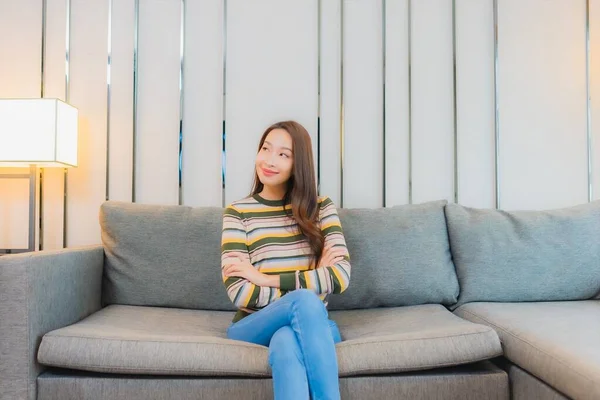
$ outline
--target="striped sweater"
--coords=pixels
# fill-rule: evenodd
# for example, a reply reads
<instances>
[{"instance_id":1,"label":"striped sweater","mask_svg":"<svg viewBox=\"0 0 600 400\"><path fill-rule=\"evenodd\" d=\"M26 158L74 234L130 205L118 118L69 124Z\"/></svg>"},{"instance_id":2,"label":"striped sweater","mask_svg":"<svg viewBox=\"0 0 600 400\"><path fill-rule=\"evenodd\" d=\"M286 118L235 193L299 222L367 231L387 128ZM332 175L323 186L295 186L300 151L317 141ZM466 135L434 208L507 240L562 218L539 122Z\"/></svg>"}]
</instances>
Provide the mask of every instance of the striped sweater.
<instances>
[{"instance_id":1,"label":"striped sweater","mask_svg":"<svg viewBox=\"0 0 600 400\"><path fill-rule=\"evenodd\" d=\"M302 288L312 290L327 304L326 295L342 293L348 286L350 281L351 268L340 221L334 203L327 197L319 198L319 223L325 239L325 245L332 244L346 249L346 255L343 260L333 265L316 268L310 266L312 252L306 238L299 232L297 224L291 215L291 205L283 206L283 202L267 200L257 195L234 202L226 208L223 215L222 247L222 264L229 252L239 252L247 254L252 265L261 272L267 274L279 274L281 288L261 287L243 278L222 276L229 297L239 310L232 321L235 322L275 301L290 291Z\"/></svg>"}]
</instances>

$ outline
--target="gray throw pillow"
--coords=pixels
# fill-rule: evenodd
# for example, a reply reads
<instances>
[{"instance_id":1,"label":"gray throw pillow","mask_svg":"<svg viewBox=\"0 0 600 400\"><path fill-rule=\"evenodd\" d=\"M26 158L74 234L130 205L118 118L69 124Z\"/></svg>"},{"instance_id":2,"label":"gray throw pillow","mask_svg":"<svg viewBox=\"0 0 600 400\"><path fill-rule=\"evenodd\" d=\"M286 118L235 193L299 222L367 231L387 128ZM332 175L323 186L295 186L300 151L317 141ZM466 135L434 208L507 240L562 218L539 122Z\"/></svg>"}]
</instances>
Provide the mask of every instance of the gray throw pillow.
<instances>
[{"instance_id":1,"label":"gray throw pillow","mask_svg":"<svg viewBox=\"0 0 600 400\"><path fill-rule=\"evenodd\" d=\"M103 303L110 304L143 305L212 310L235 310L226 293L220 273L220 247L223 209L215 207L194 208L183 206L165 206L136 204L110 201L103 204L100 211L100 221L102 232L102 240L105 250L105 264L103 288Z\"/></svg>"},{"instance_id":2,"label":"gray throw pillow","mask_svg":"<svg viewBox=\"0 0 600 400\"><path fill-rule=\"evenodd\" d=\"M405 306L421 304L439 304L450 305L456 303L459 290L457 278L450 254L444 211L445 200L419 204L376 209L339 209L338 211L350 256L352 272L349 288L342 294L329 296L330 310Z\"/></svg>"},{"instance_id":3,"label":"gray throw pillow","mask_svg":"<svg viewBox=\"0 0 600 400\"><path fill-rule=\"evenodd\" d=\"M451 249L461 288L459 304L479 301L500 302L554 301L589 299L600 290L600 201L573 207L544 211L518 211L510 212L498 210L469 208L454 204L446 205L446 213Z\"/></svg>"}]
</instances>

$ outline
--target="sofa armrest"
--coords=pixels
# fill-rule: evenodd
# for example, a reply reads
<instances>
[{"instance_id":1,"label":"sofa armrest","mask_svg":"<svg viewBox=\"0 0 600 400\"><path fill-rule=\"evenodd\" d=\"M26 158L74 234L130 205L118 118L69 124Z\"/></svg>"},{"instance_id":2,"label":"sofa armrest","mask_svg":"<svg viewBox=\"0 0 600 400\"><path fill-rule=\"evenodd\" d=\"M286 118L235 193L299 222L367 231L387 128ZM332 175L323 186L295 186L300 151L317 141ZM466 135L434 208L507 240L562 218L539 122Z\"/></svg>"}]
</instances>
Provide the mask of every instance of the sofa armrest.
<instances>
[{"instance_id":1,"label":"sofa armrest","mask_svg":"<svg viewBox=\"0 0 600 400\"><path fill-rule=\"evenodd\" d=\"M9 255L0 257L0 400L9 399L36 399L36 377L45 369L37 361L37 352L42 336L48 332L74 323L78 321L101 308L101 288L104 258L103 246L94 246L52 251L46 251Z\"/></svg>"}]
</instances>

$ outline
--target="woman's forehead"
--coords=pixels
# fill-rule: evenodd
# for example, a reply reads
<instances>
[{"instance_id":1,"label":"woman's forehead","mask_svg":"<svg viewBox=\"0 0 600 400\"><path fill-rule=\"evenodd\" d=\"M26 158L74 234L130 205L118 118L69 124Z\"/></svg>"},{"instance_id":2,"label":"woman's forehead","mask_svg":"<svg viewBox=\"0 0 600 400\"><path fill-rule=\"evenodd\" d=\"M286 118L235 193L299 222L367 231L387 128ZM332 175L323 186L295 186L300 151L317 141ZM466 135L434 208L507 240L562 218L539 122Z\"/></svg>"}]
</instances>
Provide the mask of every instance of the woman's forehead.
<instances>
[{"instance_id":1,"label":"woman's forehead","mask_svg":"<svg viewBox=\"0 0 600 400\"><path fill-rule=\"evenodd\" d=\"M270 132L265 139L265 143L270 145L276 147L286 148L291 151L293 147L293 142L291 137L289 133L282 129L275 129Z\"/></svg>"}]
</instances>

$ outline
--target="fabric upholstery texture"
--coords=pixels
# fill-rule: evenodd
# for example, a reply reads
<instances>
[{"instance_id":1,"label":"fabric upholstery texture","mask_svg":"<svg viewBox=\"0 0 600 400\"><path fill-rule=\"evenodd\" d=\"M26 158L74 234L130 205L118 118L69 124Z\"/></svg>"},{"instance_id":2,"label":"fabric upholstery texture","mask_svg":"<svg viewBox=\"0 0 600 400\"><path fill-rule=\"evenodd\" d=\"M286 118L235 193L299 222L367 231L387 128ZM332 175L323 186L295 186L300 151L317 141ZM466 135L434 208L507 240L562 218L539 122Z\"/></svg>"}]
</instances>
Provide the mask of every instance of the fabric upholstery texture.
<instances>
[{"instance_id":1,"label":"fabric upholstery texture","mask_svg":"<svg viewBox=\"0 0 600 400\"><path fill-rule=\"evenodd\" d=\"M590 299L600 291L600 200L574 207L545 211L508 211L470 208L455 204L448 204L445 208L452 255L461 287L459 304L482 301L499 302L556 301Z\"/></svg>"},{"instance_id":2,"label":"fabric upholstery texture","mask_svg":"<svg viewBox=\"0 0 600 400\"><path fill-rule=\"evenodd\" d=\"M474 303L463 305L455 311L457 315L479 324L484 324L494 328L498 333L502 342L505 356L516 365L545 382L560 392L575 399L600 399L600 300L583 301L535 303Z\"/></svg>"},{"instance_id":3,"label":"fabric upholstery texture","mask_svg":"<svg viewBox=\"0 0 600 400\"><path fill-rule=\"evenodd\" d=\"M221 208L147 205L116 202L107 202L102 205L100 215L103 243L106 249L106 267L103 292L104 304L142 305L225 311L234 309L222 286L220 271L220 246L223 210ZM330 309L360 309L384 306L388 307L423 304L452 304L456 302L459 290L457 278L450 254L444 212L445 200L427 203L380 209L340 209L339 213L350 254L353 273L350 286L343 295L330 297Z\"/></svg>"},{"instance_id":4,"label":"fabric upholstery texture","mask_svg":"<svg viewBox=\"0 0 600 400\"><path fill-rule=\"evenodd\" d=\"M141 305L229 311L235 309L223 287L220 266L220 249L223 209L215 207L160 206L109 201L102 204L100 211L100 223L102 231L102 240L106 253L106 263L103 286L103 304Z\"/></svg>"},{"instance_id":5,"label":"fabric upholstery texture","mask_svg":"<svg viewBox=\"0 0 600 400\"><path fill-rule=\"evenodd\" d=\"M362 309L380 307L393 307L426 304L437 304L450 305L456 302L459 290L455 269L451 258L444 214L445 201L436 201L426 203L378 209L339 209L338 213L341 221L352 267L352 277L349 288L340 296L331 296L328 307L332 310Z\"/></svg>"},{"instance_id":6,"label":"fabric upholstery texture","mask_svg":"<svg viewBox=\"0 0 600 400\"><path fill-rule=\"evenodd\" d=\"M242 399L247 400L273 400L272 383L271 379L214 378L172 377L157 376L149 378L141 376L119 375L76 374L72 372L46 372L38 378L40 395L38 400L72 400L104 398L114 400L199 400L203 399L218 400ZM340 378L341 397L345 400L369 400L398 399L425 400L437 399L454 400L509 400L508 379L506 373L489 363L480 363L476 365L425 372L390 375Z\"/></svg>"},{"instance_id":7,"label":"fabric upholstery texture","mask_svg":"<svg viewBox=\"0 0 600 400\"><path fill-rule=\"evenodd\" d=\"M533 399L554 400L569 400L569 399L542 381L513 364L508 370L511 389L511 400L529 400Z\"/></svg>"},{"instance_id":8,"label":"fabric upholstery texture","mask_svg":"<svg viewBox=\"0 0 600 400\"><path fill-rule=\"evenodd\" d=\"M83 248L18 254L0 257L0 400L36 400L36 377L45 369L36 361L36 352L42 336L50 331L76 322L99 309L101 297L101 282L104 254L101 246Z\"/></svg>"},{"instance_id":9,"label":"fabric upholstery texture","mask_svg":"<svg viewBox=\"0 0 600 400\"><path fill-rule=\"evenodd\" d=\"M46 335L41 344L38 357L40 362L45 365L105 373L210 376L270 377L267 347L226 339L225 332L233 313L222 312L112 305L71 326L59 329ZM500 342L495 332L487 326L474 324L456 317L439 304L410 307L332 312L330 317L338 323L343 340L337 347L340 376L380 374L429 369L475 362L492 358L501 354Z\"/></svg>"}]
</instances>

